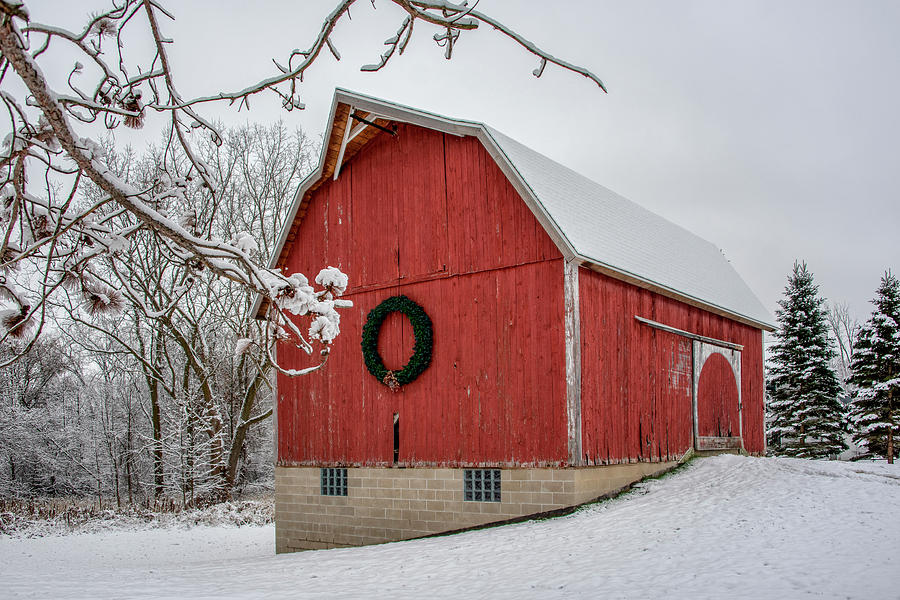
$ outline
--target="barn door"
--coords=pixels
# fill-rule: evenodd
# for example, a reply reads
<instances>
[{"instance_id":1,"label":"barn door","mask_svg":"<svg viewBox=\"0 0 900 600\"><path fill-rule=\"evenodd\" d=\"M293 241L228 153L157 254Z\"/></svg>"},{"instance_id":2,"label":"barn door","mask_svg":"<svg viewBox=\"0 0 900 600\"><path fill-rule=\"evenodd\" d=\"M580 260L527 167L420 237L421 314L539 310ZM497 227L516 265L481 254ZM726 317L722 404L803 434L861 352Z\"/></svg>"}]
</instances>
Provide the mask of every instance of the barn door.
<instances>
[{"instance_id":1,"label":"barn door","mask_svg":"<svg viewBox=\"0 0 900 600\"><path fill-rule=\"evenodd\" d=\"M740 350L719 346L705 341L693 340L694 367L693 371L694 425L695 449L700 450L729 449L739 449L743 447L742 439L741 396L740 384L741 376L741 354Z\"/></svg>"}]
</instances>

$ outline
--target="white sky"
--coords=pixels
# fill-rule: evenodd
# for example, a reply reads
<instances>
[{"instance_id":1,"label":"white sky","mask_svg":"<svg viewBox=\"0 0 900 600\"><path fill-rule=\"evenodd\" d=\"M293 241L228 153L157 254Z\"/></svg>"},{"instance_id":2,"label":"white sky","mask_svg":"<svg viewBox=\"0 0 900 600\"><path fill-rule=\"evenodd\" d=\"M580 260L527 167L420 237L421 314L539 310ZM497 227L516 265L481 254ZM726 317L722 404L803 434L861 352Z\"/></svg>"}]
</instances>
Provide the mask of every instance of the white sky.
<instances>
[{"instance_id":1,"label":"white sky","mask_svg":"<svg viewBox=\"0 0 900 600\"><path fill-rule=\"evenodd\" d=\"M549 66L540 80L530 74L539 61L489 29L463 34L449 63L430 39L435 30L422 22L407 53L376 74L358 72L360 65L377 62L383 40L394 35L405 13L384 0L359 0L352 10L352 21L342 21L332 37L343 58L339 63L325 52L302 84L306 111L283 114L275 97L254 97L252 112L209 106L202 113L230 124L281 119L317 136L322 132L335 85L451 116L480 120L719 245L770 312L775 309L795 257L807 261L827 299L848 303L856 317L866 319L879 278L887 268L900 270L898 190L900 186L900 82L900 3L893 1L633 1L567 1L481 0L478 9L500 20L552 54L592 70L608 85L608 96L583 77ZM205 2L167 2L178 21L162 21L163 31L175 40L171 50L179 88L186 97L236 90L276 72L271 58L284 62L292 48L306 49L337 0ZM80 29L88 12L108 6L103 2L47 0L26 1L33 19ZM150 120L143 132L154 139L163 122ZM60 68L72 62L60 55Z\"/></svg>"}]
</instances>

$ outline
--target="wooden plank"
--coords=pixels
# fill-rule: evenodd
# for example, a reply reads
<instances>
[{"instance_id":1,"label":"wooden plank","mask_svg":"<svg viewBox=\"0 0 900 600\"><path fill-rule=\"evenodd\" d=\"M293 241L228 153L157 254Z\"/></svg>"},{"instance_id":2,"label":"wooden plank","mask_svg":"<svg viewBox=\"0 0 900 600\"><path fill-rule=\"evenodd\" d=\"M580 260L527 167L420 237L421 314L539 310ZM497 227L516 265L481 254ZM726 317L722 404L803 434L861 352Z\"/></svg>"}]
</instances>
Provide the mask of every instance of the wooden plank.
<instances>
[{"instance_id":1,"label":"wooden plank","mask_svg":"<svg viewBox=\"0 0 900 600\"><path fill-rule=\"evenodd\" d=\"M447 169L447 189L448 235L450 240L459 240L460 243L451 244L448 269L451 274L467 273L561 257L556 247L476 138L446 136L444 144Z\"/></svg>"},{"instance_id":2,"label":"wooden plank","mask_svg":"<svg viewBox=\"0 0 900 600\"><path fill-rule=\"evenodd\" d=\"M654 328L670 332L687 338L705 342L733 349L739 350L743 349L741 345L732 343L721 339L704 336L679 329L654 320L635 315L635 319L640 322Z\"/></svg>"},{"instance_id":3,"label":"wooden plank","mask_svg":"<svg viewBox=\"0 0 900 600\"><path fill-rule=\"evenodd\" d=\"M404 279L415 278L424 275L444 272L449 259L447 252L447 201L443 134L420 128L404 126L398 135L404 135L403 143L391 143L396 175L394 179L396 185L393 192L398 199L398 222L403 224L399 250L400 270Z\"/></svg>"},{"instance_id":4,"label":"wooden plank","mask_svg":"<svg viewBox=\"0 0 900 600\"><path fill-rule=\"evenodd\" d=\"M698 439L698 450L703 451L717 450L738 449L742 448L742 439L739 437L715 436L700 436Z\"/></svg>"},{"instance_id":5,"label":"wooden plank","mask_svg":"<svg viewBox=\"0 0 900 600\"><path fill-rule=\"evenodd\" d=\"M579 268L577 264L563 260L564 272L560 274L564 281L564 333L566 390L567 402L567 431L568 461L570 465L583 465L581 397L581 352L579 287L578 278Z\"/></svg>"}]
</instances>

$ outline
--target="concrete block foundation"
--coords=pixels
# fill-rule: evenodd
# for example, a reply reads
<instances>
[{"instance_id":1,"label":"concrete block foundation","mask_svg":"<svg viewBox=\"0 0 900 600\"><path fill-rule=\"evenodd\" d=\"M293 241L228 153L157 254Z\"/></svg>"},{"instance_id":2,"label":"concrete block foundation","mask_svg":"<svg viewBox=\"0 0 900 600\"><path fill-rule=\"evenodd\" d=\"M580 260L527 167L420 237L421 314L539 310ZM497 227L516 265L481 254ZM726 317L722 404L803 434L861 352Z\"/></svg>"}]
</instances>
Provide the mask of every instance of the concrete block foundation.
<instances>
[{"instance_id":1,"label":"concrete block foundation","mask_svg":"<svg viewBox=\"0 0 900 600\"><path fill-rule=\"evenodd\" d=\"M409 539L556 511L588 502L620 489L644 477L659 473L675 466L675 461L574 468L501 469L501 502L464 501L464 468L347 468L347 496L327 496L321 494L319 467L277 467L275 474L276 528L276 552L364 545Z\"/></svg>"}]
</instances>

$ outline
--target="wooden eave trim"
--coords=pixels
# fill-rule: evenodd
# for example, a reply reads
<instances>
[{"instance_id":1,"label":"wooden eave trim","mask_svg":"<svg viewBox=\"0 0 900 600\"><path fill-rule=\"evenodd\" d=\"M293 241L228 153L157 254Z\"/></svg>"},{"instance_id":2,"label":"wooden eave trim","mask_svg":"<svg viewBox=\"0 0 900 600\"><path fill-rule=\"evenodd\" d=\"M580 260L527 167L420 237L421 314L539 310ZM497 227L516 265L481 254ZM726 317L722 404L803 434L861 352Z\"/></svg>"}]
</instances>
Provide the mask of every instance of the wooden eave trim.
<instances>
[{"instance_id":1,"label":"wooden eave trim","mask_svg":"<svg viewBox=\"0 0 900 600\"><path fill-rule=\"evenodd\" d=\"M341 102L349 104L360 110L376 114L386 120L406 123L459 136L472 135L474 131L484 126L480 123L450 118L425 111L358 94L339 88L336 92L336 98Z\"/></svg>"}]
</instances>

